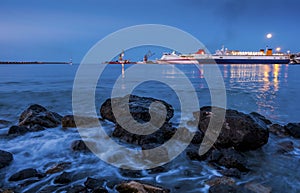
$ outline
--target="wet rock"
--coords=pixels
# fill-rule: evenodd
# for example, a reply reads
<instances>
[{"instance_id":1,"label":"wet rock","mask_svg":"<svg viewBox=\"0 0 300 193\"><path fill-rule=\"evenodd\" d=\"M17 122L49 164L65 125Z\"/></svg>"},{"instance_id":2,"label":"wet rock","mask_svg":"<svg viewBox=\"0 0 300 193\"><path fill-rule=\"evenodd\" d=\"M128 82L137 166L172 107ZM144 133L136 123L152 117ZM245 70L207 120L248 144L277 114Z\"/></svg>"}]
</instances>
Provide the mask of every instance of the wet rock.
<instances>
[{"instance_id":1,"label":"wet rock","mask_svg":"<svg viewBox=\"0 0 300 193\"><path fill-rule=\"evenodd\" d=\"M227 168L235 168L239 170L239 171L246 172L250 170L247 167L247 161L245 157L241 154L232 148L228 148L230 149L214 150L213 150L210 158L209 159L210 162L213 162L218 164ZM215 157L214 155L215 153Z\"/></svg>"},{"instance_id":2,"label":"wet rock","mask_svg":"<svg viewBox=\"0 0 300 193\"><path fill-rule=\"evenodd\" d=\"M284 141L279 143L278 142L278 147L279 145L277 152L280 153L286 153L290 152L294 150L294 145L292 141Z\"/></svg>"},{"instance_id":3,"label":"wet rock","mask_svg":"<svg viewBox=\"0 0 300 193\"><path fill-rule=\"evenodd\" d=\"M88 177L86 181L85 180L84 184L86 188L94 190L94 189L101 188L103 185L105 181L106 180L101 179L97 179L89 177Z\"/></svg>"},{"instance_id":4,"label":"wet rock","mask_svg":"<svg viewBox=\"0 0 300 193\"><path fill-rule=\"evenodd\" d=\"M129 97L127 96L123 97L115 98L116 104L120 109L124 110L124 112L117 112L125 115L125 110L127 105L129 105L129 109L131 114L135 120L142 123L144 122L148 122L150 119L149 108L152 103L157 102L161 103L165 106L167 114L166 116L166 120L165 121L167 122L173 117L174 113L173 107L169 104L164 101L148 97L141 97L134 95L130 95L129 99L129 103L125 100ZM111 103L111 99L107 99L102 105L100 109L100 113L102 117L103 118L115 123L116 123L116 120L112 111ZM158 117L163 117L163 115L165 111L161 108L155 107L152 106L153 110ZM119 118L127 118L126 116L122 117L122 116Z\"/></svg>"},{"instance_id":5,"label":"wet rock","mask_svg":"<svg viewBox=\"0 0 300 193\"><path fill-rule=\"evenodd\" d=\"M285 126L285 130L292 136L296 138L300 138L300 123L289 123Z\"/></svg>"},{"instance_id":6,"label":"wet rock","mask_svg":"<svg viewBox=\"0 0 300 193\"><path fill-rule=\"evenodd\" d=\"M156 187L151 185L143 184L135 181L131 181L129 182L125 182L118 185L117 184L116 190L120 193L134 193L132 192L139 193L167 193L171 192L169 190L158 187Z\"/></svg>"},{"instance_id":7,"label":"wet rock","mask_svg":"<svg viewBox=\"0 0 300 193\"><path fill-rule=\"evenodd\" d=\"M235 180L232 178L224 176L220 177L216 176L214 177L213 177L205 182L207 185L212 186L223 184L229 185L233 185L235 184Z\"/></svg>"},{"instance_id":8,"label":"wet rock","mask_svg":"<svg viewBox=\"0 0 300 193\"><path fill-rule=\"evenodd\" d=\"M273 124L269 127L269 131L274 134L280 137L284 137L289 136L289 133L285 130L284 126L277 124Z\"/></svg>"},{"instance_id":9,"label":"wet rock","mask_svg":"<svg viewBox=\"0 0 300 193\"><path fill-rule=\"evenodd\" d=\"M15 126L11 126L8 131L8 135L21 135L26 133L30 131L29 130L26 126L17 126L13 125Z\"/></svg>"},{"instance_id":10,"label":"wet rock","mask_svg":"<svg viewBox=\"0 0 300 193\"><path fill-rule=\"evenodd\" d=\"M87 152L91 151L89 149L83 140L77 140L73 141L71 145L71 149L74 151L83 151Z\"/></svg>"},{"instance_id":11,"label":"wet rock","mask_svg":"<svg viewBox=\"0 0 300 193\"><path fill-rule=\"evenodd\" d=\"M87 187L85 187L81 185L77 185L70 187L67 191L67 193L87 193L88 192L86 188Z\"/></svg>"},{"instance_id":12,"label":"wet rock","mask_svg":"<svg viewBox=\"0 0 300 193\"><path fill-rule=\"evenodd\" d=\"M64 163L59 163L53 166L45 172L47 173L45 174L52 174L60 172L64 170L70 166L71 164L71 162L62 162Z\"/></svg>"},{"instance_id":13,"label":"wet rock","mask_svg":"<svg viewBox=\"0 0 300 193\"><path fill-rule=\"evenodd\" d=\"M141 171L140 170L136 170L124 169L120 168L119 170L121 175L127 178L139 178L143 177L143 175Z\"/></svg>"},{"instance_id":14,"label":"wet rock","mask_svg":"<svg viewBox=\"0 0 300 193\"><path fill-rule=\"evenodd\" d=\"M44 107L40 105L36 104L29 106L21 115L19 119L19 126L26 126L31 127L35 125L39 125L48 128L53 128L59 126L61 123L62 115L61 117L58 113L52 112L48 110Z\"/></svg>"},{"instance_id":15,"label":"wet rock","mask_svg":"<svg viewBox=\"0 0 300 193\"><path fill-rule=\"evenodd\" d=\"M215 185L209 188L209 193L256 193L252 191L242 187L231 185L221 184L217 184L219 185Z\"/></svg>"},{"instance_id":16,"label":"wet rock","mask_svg":"<svg viewBox=\"0 0 300 193\"><path fill-rule=\"evenodd\" d=\"M40 191L39 189L38 193L51 193L56 192L57 188L58 189L60 188L57 186L45 186L47 187L43 187Z\"/></svg>"},{"instance_id":17,"label":"wet rock","mask_svg":"<svg viewBox=\"0 0 300 193\"><path fill-rule=\"evenodd\" d=\"M251 111L250 116L258 122L261 121L264 123L262 124L271 125L272 123L272 122L264 117L264 116L256 112L252 112ZM262 125L263 127L265 126L263 125Z\"/></svg>"},{"instance_id":18,"label":"wet rock","mask_svg":"<svg viewBox=\"0 0 300 193\"><path fill-rule=\"evenodd\" d=\"M17 192L11 189L1 189L0 187L0 193L15 193Z\"/></svg>"},{"instance_id":19,"label":"wet rock","mask_svg":"<svg viewBox=\"0 0 300 193\"><path fill-rule=\"evenodd\" d=\"M8 180L11 181L18 181L34 177L38 177L40 176L37 170L32 168L28 168L23 170L22 170L12 175Z\"/></svg>"},{"instance_id":20,"label":"wet rock","mask_svg":"<svg viewBox=\"0 0 300 193\"><path fill-rule=\"evenodd\" d=\"M112 136L120 139L121 141L126 142L128 143L142 146L144 144L155 144L158 146L159 144L163 144L164 142L168 140L175 134L176 130L172 125L171 123L165 123L159 130L149 135L139 135L131 133L124 129L120 126L117 123L114 130L112 134Z\"/></svg>"},{"instance_id":21,"label":"wet rock","mask_svg":"<svg viewBox=\"0 0 300 193\"><path fill-rule=\"evenodd\" d=\"M2 120L0 118L0 129L8 127L11 123L10 121Z\"/></svg>"},{"instance_id":22,"label":"wet rock","mask_svg":"<svg viewBox=\"0 0 300 193\"><path fill-rule=\"evenodd\" d=\"M70 172L63 172L63 173L55 178L54 181L55 184L67 184L71 182L72 180L72 176Z\"/></svg>"},{"instance_id":23,"label":"wet rock","mask_svg":"<svg viewBox=\"0 0 300 193\"><path fill-rule=\"evenodd\" d=\"M269 133L267 124L264 122L269 122L265 120L262 122L262 116L257 113L249 115L237 111L228 109L230 110L226 110L225 120L222 126L221 131L214 145L219 148L226 148L233 147L239 151L243 151L254 150L264 145L268 142ZM194 113L195 118L199 120L199 124L198 127L201 132L205 133L211 118L214 116L219 117L225 110L221 108L206 106L208 107L202 107L199 112ZM215 110L215 114L212 114L212 108L216 109Z\"/></svg>"},{"instance_id":24,"label":"wet rock","mask_svg":"<svg viewBox=\"0 0 300 193\"><path fill-rule=\"evenodd\" d=\"M9 165L13 160L13 155L9 152L5 152L7 151L0 150L0 169L5 167Z\"/></svg>"},{"instance_id":25,"label":"wet rock","mask_svg":"<svg viewBox=\"0 0 300 193\"><path fill-rule=\"evenodd\" d=\"M99 187L95 188L92 192L93 193L108 193L108 189L107 191L104 187Z\"/></svg>"},{"instance_id":26,"label":"wet rock","mask_svg":"<svg viewBox=\"0 0 300 193\"><path fill-rule=\"evenodd\" d=\"M238 169L234 168L230 168L228 169L222 170L221 173L226 176L229 177L241 178L241 173Z\"/></svg>"},{"instance_id":27,"label":"wet rock","mask_svg":"<svg viewBox=\"0 0 300 193\"><path fill-rule=\"evenodd\" d=\"M45 130L42 126L38 125L34 125L31 127L30 128L25 126L17 126L13 125L15 126L11 126L8 131L8 135L22 135L28 132L36 132L40 131Z\"/></svg>"},{"instance_id":28,"label":"wet rock","mask_svg":"<svg viewBox=\"0 0 300 193\"><path fill-rule=\"evenodd\" d=\"M62 120L62 127L65 128L69 127L74 128L76 127L75 120L74 121L74 116L72 115L67 115L63 117Z\"/></svg>"},{"instance_id":29,"label":"wet rock","mask_svg":"<svg viewBox=\"0 0 300 193\"><path fill-rule=\"evenodd\" d=\"M250 182L244 185L246 186L243 186L247 189L252 191L256 193L271 193L272 189L271 187L266 187L258 183Z\"/></svg>"}]
</instances>

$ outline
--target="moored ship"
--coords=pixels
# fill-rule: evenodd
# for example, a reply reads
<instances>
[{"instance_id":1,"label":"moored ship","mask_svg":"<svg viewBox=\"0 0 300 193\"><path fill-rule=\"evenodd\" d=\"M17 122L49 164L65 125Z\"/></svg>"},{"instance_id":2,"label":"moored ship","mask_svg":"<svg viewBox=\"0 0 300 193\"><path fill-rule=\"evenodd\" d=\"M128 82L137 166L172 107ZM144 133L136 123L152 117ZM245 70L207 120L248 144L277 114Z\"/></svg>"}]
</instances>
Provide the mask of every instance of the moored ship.
<instances>
[{"instance_id":1,"label":"moored ship","mask_svg":"<svg viewBox=\"0 0 300 193\"><path fill-rule=\"evenodd\" d=\"M290 61L290 55L278 52L274 54L272 49L267 49L266 52L263 48L258 52L247 52L231 50L225 49L224 46L221 50L217 50L215 54L207 54L202 48L195 53L191 54L177 54L174 52L170 53L166 53L156 62L162 64L194 64L198 63L205 64L215 64L213 63L220 64L288 64Z\"/></svg>"}]
</instances>

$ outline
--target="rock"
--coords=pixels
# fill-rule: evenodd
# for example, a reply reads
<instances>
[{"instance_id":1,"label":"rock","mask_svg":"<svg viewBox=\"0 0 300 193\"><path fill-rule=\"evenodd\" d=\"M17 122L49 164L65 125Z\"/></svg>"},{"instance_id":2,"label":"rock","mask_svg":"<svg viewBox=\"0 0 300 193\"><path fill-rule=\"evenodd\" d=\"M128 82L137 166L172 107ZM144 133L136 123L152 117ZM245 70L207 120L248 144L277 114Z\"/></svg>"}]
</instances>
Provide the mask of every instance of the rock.
<instances>
[{"instance_id":1,"label":"rock","mask_svg":"<svg viewBox=\"0 0 300 193\"><path fill-rule=\"evenodd\" d=\"M17 126L13 125L15 126L11 126L8 131L8 134L11 135L21 135L26 133L30 131L29 130L26 126Z\"/></svg>"},{"instance_id":2,"label":"rock","mask_svg":"<svg viewBox=\"0 0 300 193\"><path fill-rule=\"evenodd\" d=\"M261 121L265 124L267 125L271 125L273 123L271 121L267 119L262 115L256 112L252 112L251 111L250 116L257 121ZM264 125L261 126L264 127Z\"/></svg>"},{"instance_id":3,"label":"rock","mask_svg":"<svg viewBox=\"0 0 300 193\"><path fill-rule=\"evenodd\" d=\"M286 153L290 152L294 150L294 145L292 141L284 141L279 143L278 144L279 147L277 151L279 153Z\"/></svg>"},{"instance_id":4,"label":"rock","mask_svg":"<svg viewBox=\"0 0 300 193\"><path fill-rule=\"evenodd\" d=\"M289 123L285 126L285 130L292 136L296 138L300 138L300 123Z\"/></svg>"},{"instance_id":5,"label":"rock","mask_svg":"<svg viewBox=\"0 0 300 193\"><path fill-rule=\"evenodd\" d=\"M274 134L280 137L284 137L289 136L289 133L285 130L284 126L277 124L273 124L269 127L269 131Z\"/></svg>"},{"instance_id":6,"label":"rock","mask_svg":"<svg viewBox=\"0 0 300 193\"><path fill-rule=\"evenodd\" d=\"M68 193L87 193L88 192L86 188L84 186L80 185L76 185L71 187L70 187L67 192Z\"/></svg>"},{"instance_id":7,"label":"rock","mask_svg":"<svg viewBox=\"0 0 300 193\"><path fill-rule=\"evenodd\" d=\"M158 149L152 150L156 152L154 152L148 153L150 152L144 151L142 153L143 159L148 160L153 163L158 163L156 164L167 162L169 161L169 158L168 149L164 147L160 147L160 149ZM143 144L142 146L142 150L152 149L157 144L151 145L153 144Z\"/></svg>"},{"instance_id":8,"label":"rock","mask_svg":"<svg viewBox=\"0 0 300 193\"><path fill-rule=\"evenodd\" d=\"M171 192L169 190L158 187L156 187L151 185L143 184L135 181L131 181L129 182L125 182L118 185L117 184L116 190L120 193L155 193L167 193Z\"/></svg>"},{"instance_id":9,"label":"rock","mask_svg":"<svg viewBox=\"0 0 300 193\"><path fill-rule=\"evenodd\" d=\"M235 180L232 178L224 176L220 177L216 176L210 179L205 182L207 185L212 186L218 185L220 184L233 185L235 184Z\"/></svg>"},{"instance_id":10,"label":"rock","mask_svg":"<svg viewBox=\"0 0 300 193\"><path fill-rule=\"evenodd\" d=\"M229 177L241 178L241 173L238 169L234 168L230 168L228 169L222 170L221 173L226 176Z\"/></svg>"},{"instance_id":11,"label":"rock","mask_svg":"<svg viewBox=\"0 0 300 193\"><path fill-rule=\"evenodd\" d=\"M53 186L49 186L43 187L40 191L39 189L38 193L52 193L57 192L55 191L59 189L59 186L55 186L51 185Z\"/></svg>"},{"instance_id":12,"label":"rock","mask_svg":"<svg viewBox=\"0 0 300 193\"><path fill-rule=\"evenodd\" d=\"M163 143L168 140L175 134L176 130L172 125L171 123L165 123L159 130L149 135L139 135L131 133L121 127L117 124L116 125L114 130L112 134L112 136L120 139L121 141L126 142L128 143L142 146L144 144L156 144L156 146Z\"/></svg>"},{"instance_id":13,"label":"rock","mask_svg":"<svg viewBox=\"0 0 300 193\"><path fill-rule=\"evenodd\" d=\"M267 187L266 187L258 183L248 182L250 183L245 184L245 186L244 187L256 193L271 193L272 189L273 188Z\"/></svg>"},{"instance_id":14,"label":"rock","mask_svg":"<svg viewBox=\"0 0 300 193\"><path fill-rule=\"evenodd\" d=\"M13 160L13 155L9 152L5 152L7 151L0 150L0 169L5 167L9 165Z\"/></svg>"},{"instance_id":15,"label":"rock","mask_svg":"<svg viewBox=\"0 0 300 193\"><path fill-rule=\"evenodd\" d=\"M60 172L64 170L70 166L71 164L71 162L62 162L64 163L59 163L55 165L46 171L46 174L52 174Z\"/></svg>"},{"instance_id":16,"label":"rock","mask_svg":"<svg viewBox=\"0 0 300 193\"><path fill-rule=\"evenodd\" d=\"M15 193L17 192L11 189L1 189L0 187L0 193Z\"/></svg>"},{"instance_id":17,"label":"rock","mask_svg":"<svg viewBox=\"0 0 300 193\"><path fill-rule=\"evenodd\" d=\"M71 182L72 181L72 177L71 173L67 172L63 172L63 173L55 178L54 181L55 184L67 184Z\"/></svg>"},{"instance_id":18,"label":"rock","mask_svg":"<svg viewBox=\"0 0 300 193\"><path fill-rule=\"evenodd\" d=\"M62 120L62 127L65 128L69 127L73 128L77 127L76 126L74 118L74 115L67 115L63 117Z\"/></svg>"},{"instance_id":19,"label":"rock","mask_svg":"<svg viewBox=\"0 0 300 193\"><path fill-rule=\"evenodd\" d=\"M90 151L89 148L88 148L83 140L76 140L74 141L73 141L71 145L71 149L74 151L88 151L86 152Z\"/></svg>"},{"instance_id":20,"label":"rock","mask_svg":"<svg viewBox=\"0 0 300 193\"><path fill-rule=\"evenodd\" d=\"M2 120L0 118L0 129L8 127L11 123L10 121Z\"/></svg>"},{"instance_id":21,"label":"rock","mask_svg":"<svg viewBox=\"0 0 300 193\"><path fill-rule=\"evenodd\" d=\"M248 115L234 110L226 110L225 121L223 124L221 131L216 142L215 141L215 146L219 148L226 148L233 147L237 150L241 151L245 151L254 150L264 145L268 142L269 133L266 121L262 121L261 115L256 114ZM215 107L208 107L202 107L199 112L195 112L194 115L196 119L200 120L198 127L201 132L205 133L207 129L209 123L212 116L218 116L218 114L224 112L224 109ZM212 115L212 108L215 108L216 115Z\"/></svg>"},{"instance_id":22,"label":"rock","mask_svg":"<svg viewBox=\"0 0 300 193\"><path fill-rule=\"evenodd\" d=\"M227 168L235 168L239 170L239 171L246 172L250 170L247 167L247 161L245 157L241 154L235 150L231 148L228 149L216 150L214 150L212 151L211 156L209 159L210 162L213 162L218 164Z\"/></svg>"},{"instance_id":23,"label":"rock","mask_svg":"<svg viewBox=\"0 0 300 193\"><path fill-rule=\"evenodd\" d=\"M219 185L215 185L209 188L209 193L256 193L252 191L242 187L229 185L223 184L217 184Z\"/></svg>"},{"instance_id":24,"label":"rock","mask_svg":"<svg viewBox=\"0 0 300 193\"><path fill-rule=\"evenodd\" d=\"M44 107L40 105L36 104L29 106L24 112L23 111L19 119L19 126L26 126L31 127L34 125L39 125L48 128L53 128L59 126L61 123L62 116L54 112L52 112L48 110Z\"/></svg>"},{"instance_id":25,"label":"rock","mask_svg":"<svg viewBox=\"0 0 300 193\"><path fill-rule=\"evenodd\" d=\"M12 175L8 180L11 181L18 181L34 177L39 177L39 174L37 170L32 168L28 168L23 170L22 170Z\"/></svg>"},{"instance_id":26,"label":"rock","mask_svg":"<svg viewBox=\"0 0 300 193\"><path fill-rule=\"evenodd\" d=\"M42 126L38 125L33 125L33 126L29 128L25 126L17 126L13 125L15 126L11 126L8 131L8 135L22 135L28 132L36 132L40 131L45 130Z\"/></svg>"},{"instance_id":27,"label":"rock","mask_svg":"<svg viewBox=\"0 0 300 193\"><path fill-rule=\"evenodd\" d=\"M99 187L95 188L92 192L93 193L108 193L108 189L107 191L104 187Z\"/></svg>"},{"instance_id":28,"label":"rock","mask_svg":"<svg viewBox=\"0 0 300 193\"><path fill-rule=\"evenodd\" d=\"M84 183L85 187L89 189L92 189L93 190L97 188L102 187L105 181L106 180L92 178L88 177L86 181Z\"/></svg>"},{"instance_id":29,"label":"rock","mask_svg":"<svg viewBox=\"0 0 300 193\"><path fill-rule=\"evenodd\" d=\"M166 121L167 122L172 118L174 114L174 110L172 106L164 101L148 97L141 97L134 95L130 95L129 100L129 104L125 101L128 96L115 98L117 104L120 108L125 110L126 105L129 105L129 109L131 114L135 120L142 123L147 122L150 120L149 108L152 103L157 102L162 103L166 108L167 113L165 122ZM102 117L103 118L115 123L116 123L116 120L112 111L111 103L111 99L107 99L102 105L100 109L100 113ZM164 112L163 110L159 108L153 107L155 112L157 116L162 117ZM126 113L120 112L118 113L122 114Z\"/></svg>"}]
</instances>

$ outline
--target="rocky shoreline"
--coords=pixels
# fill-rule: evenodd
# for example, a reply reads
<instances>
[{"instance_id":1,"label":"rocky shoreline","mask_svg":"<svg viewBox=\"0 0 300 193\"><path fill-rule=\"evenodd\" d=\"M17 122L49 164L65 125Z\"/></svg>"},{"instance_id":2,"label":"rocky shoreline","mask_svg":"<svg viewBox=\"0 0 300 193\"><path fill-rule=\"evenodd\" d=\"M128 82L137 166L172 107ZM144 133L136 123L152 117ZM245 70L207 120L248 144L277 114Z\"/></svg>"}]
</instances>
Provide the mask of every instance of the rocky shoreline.
<instances>
[{"instance_id":1,"label":"rocky shoreline","mask_svg":"<svg viewBox=\"0 0 300 193\"><path fill-rule=\"evenodd\" d=\"M206 180L210 193L229 192L247 192L266 193L272 191L272 187L265 186L259 182L252 181L242 184L237 183L238 179L255 169L248 162L249 156L246 152L257 151L269 142L270 135L286 140L276 143L277 152L280 154L285 154L299 148L290 139L300 139L300 123L288 123L285 125L274 124L263 116L255 112L247 114L231 109L223 109L209 106L201 108L198 112L194 112L194 120L190 120L190 124L197 124L198 130L190 144L184 153L186 158L192 161L202 162L212 168L220 172L223 176L215 176ZM104 179L98 179L88 176L80 177L87 180L82 184L70 185L73 180L78 177L67 171L72 167L72 163L68 162L61 162L49 166L43 171L33 168L28 168L16 171L0 182L0 193L17 192L23 192L24 188L52 175L57 174L50 182L42 188L34 191L41 192L108 192L111 190L122 193L131 192L148 193L160 193L171 192L172 187L163 187L137 180L135 181L130 180L121 182L108 182ZM161 102L166 108L167 115L164 123L159 130L150 135L139 135L130 133L118 124L112 112L111 99L107 99L102 105L100 109L100 121L113 123L115 125L110 137L129 145L134 145L143 149L150 149L166 142L176 133L177 125L171 122L174 113L174 109L171 105L164 101L146 97L142 97L131 95L129 99L129 108L132 116L137 122L144 123L148 122L150 119L149 109L152 102ZM12 125L11 121L0 120L0 128L9 128L6 135L0 137L5 138L16 138L27 133L44 131L49 129L76 128L73 114L62 116L55 112L53 112L38 104L33 104L21 113L17 125ZM206 154L199 156L198 151L208 126L211 117L215 116L212 112L213 107L217 111L226 111L226 116L219 137L210 150ZM14 154L5 150L0 148L0 172L14 164ZM91 153L85 143L81 139L70 141L70 151L82 153ZM166 169L163 165L150 171L157 173ZM132 175L138 175L139 171L127 171L119 170L122 172L128 172ZM91 118L82 118L82 124L88 123ZM158 117L162 113L160 109L153 109ZM17 186L11 186L10 182L17 182ZM119 106L125 105L120 102ZM121 118L126 120L126 116Z\"/></svg>"}]
</instances>

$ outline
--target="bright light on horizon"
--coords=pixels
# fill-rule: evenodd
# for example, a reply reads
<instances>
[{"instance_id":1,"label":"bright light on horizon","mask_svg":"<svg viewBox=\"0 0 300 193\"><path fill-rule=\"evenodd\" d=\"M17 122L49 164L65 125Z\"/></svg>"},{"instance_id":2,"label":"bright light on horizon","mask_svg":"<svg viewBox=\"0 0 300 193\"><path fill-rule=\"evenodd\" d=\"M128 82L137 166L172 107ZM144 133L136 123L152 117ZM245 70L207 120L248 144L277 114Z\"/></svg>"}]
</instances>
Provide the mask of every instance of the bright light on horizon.
<instances>
[{"instance_id":1,"label":"bright light on horizon","mask_svg":"<svg viewBox=\"0 0 300 193\"><path fill-rule=\"evenodd\" d=\"M269 33L265 36L269 39L272 38L272 34L270 33Z\"/></svg>"},{"instance_id":2,"label":"bright light on horizon","mask_svg":"<svg viewBox=\"0 0 300 193\"><path fill-rule=\"evenodd\" d=\"M281 50L280 46L279 48L278 46L276 49L277 52L280 52Z\"/></svg>"}]
</instances>

